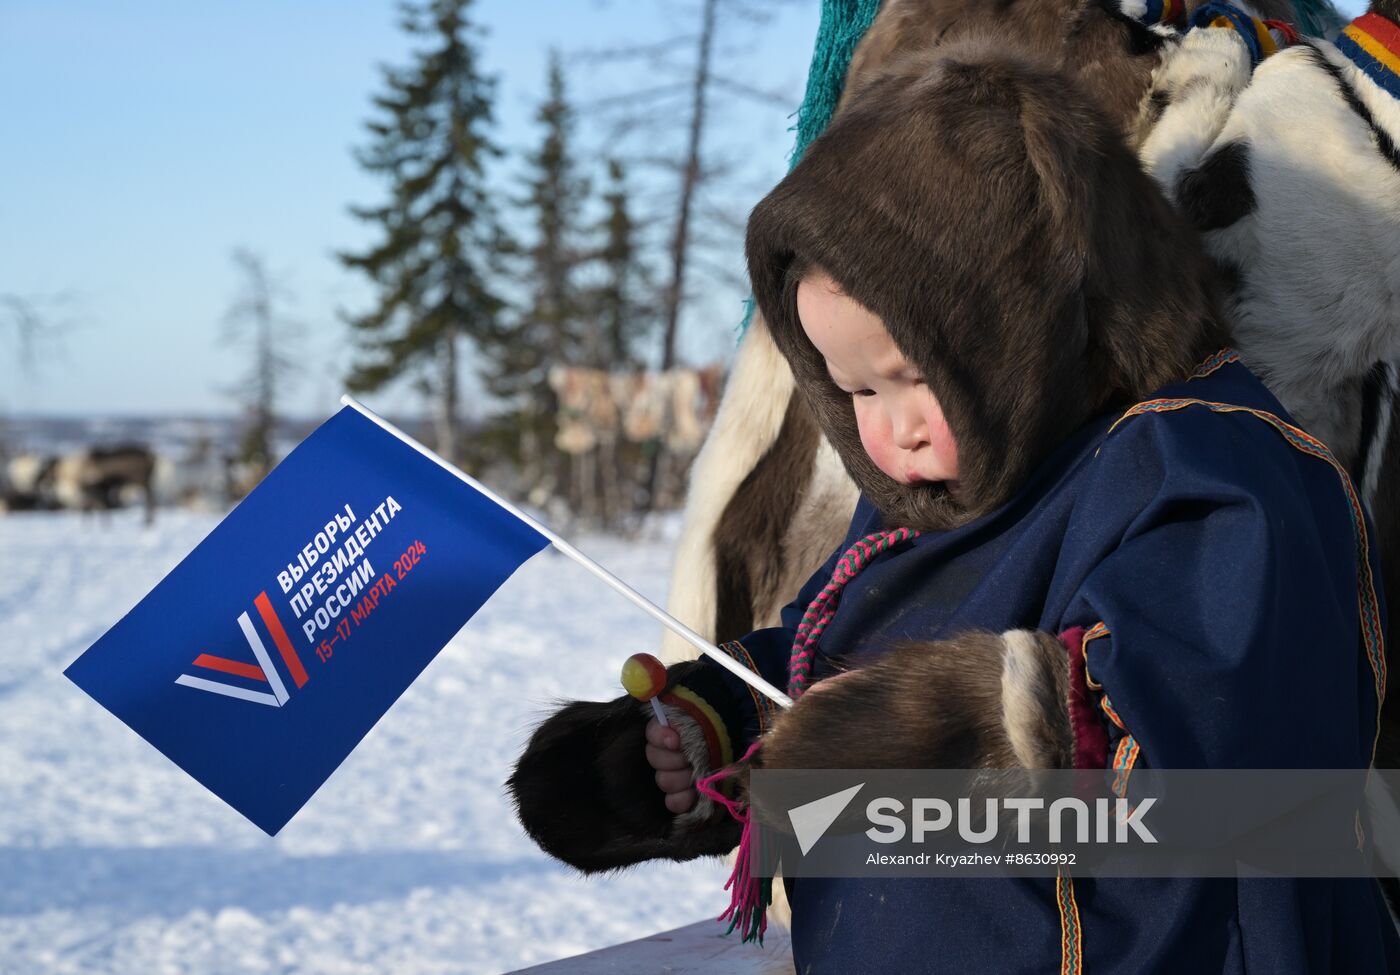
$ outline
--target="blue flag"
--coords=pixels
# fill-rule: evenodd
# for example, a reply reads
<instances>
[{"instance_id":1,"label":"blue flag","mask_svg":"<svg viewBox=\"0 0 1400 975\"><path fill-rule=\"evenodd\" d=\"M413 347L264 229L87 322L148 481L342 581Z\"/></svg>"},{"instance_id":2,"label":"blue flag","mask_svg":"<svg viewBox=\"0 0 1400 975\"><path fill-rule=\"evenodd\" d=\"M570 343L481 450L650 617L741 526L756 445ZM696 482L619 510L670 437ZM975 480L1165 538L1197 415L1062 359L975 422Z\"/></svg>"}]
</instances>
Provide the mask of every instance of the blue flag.
<instances>
[{"instance_id":1,"label":"blue flag","mask_svg":"<svg viewBox=\"0 0 1400 975\"><path fill-rule=\"evenodd\" d=\"M522 563L550 543L547 537L434 458L347 406L308 437L132 610L68 668L65 675L160 751L269 834L276 834L305 803L448 641Z\"/></svg>"}]
</instances>

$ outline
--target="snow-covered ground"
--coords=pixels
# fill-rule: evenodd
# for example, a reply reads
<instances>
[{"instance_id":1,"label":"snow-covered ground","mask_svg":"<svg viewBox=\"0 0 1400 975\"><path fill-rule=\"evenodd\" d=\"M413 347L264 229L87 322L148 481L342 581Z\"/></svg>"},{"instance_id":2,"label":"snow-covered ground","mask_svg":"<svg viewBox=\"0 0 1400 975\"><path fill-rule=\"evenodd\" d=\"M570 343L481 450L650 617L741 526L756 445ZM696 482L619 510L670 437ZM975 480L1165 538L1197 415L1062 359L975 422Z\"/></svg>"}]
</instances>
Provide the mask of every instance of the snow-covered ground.
<instances>
[{"instance_id":1,"label":"snow-covered ground","mask_svg":"<svg viewBox=\"0 0 1400 975\"><path fill-rule=\"evenodd\" d=\"M281 834L269 839L64 679L61 671L137 601L215 525L214 517L165 511L149 531L127 512L106 523L65 514L0 517L0 974L58 973L398 973L496 973L554 959L716 915L727 905L722 863L649 865L612 877L587 879L543 856L515 823L502 784L531 727L556 697L615 697L619 665L627 654L657 645L659 627L570 561L547 550L525 565L460 633ZM600 537L575 539L579 547L662 604L676 525L670 521L640 544Z\"/></svg>"}]
</instances>

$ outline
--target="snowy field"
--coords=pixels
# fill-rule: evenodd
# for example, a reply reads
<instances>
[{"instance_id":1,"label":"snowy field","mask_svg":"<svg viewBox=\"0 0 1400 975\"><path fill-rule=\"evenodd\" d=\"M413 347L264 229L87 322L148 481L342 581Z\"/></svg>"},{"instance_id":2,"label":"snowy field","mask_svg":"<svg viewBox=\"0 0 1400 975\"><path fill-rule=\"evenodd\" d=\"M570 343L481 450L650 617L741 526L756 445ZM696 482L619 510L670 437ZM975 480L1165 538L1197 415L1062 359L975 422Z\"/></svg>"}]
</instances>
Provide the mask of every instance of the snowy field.
<instances>
[{"instance_id":1,"label":"snowy field","mask_svg":"<svg viewBox=\"0 0 1400 975\"><path fill-rule=\"evenodd\" d=\"M62 670L132 606L214 526L214 517L164 511L151 530L126 513L105 524L69 514L0 517L0 971L3 975L233 973L497 973L623 941L718 914L727 904L722 863L651 865L605 879L585 879L539 853L515 823L502 784L531 727L555 697L615 697L619 665L628 654L658 644L658 626L567 559L546 550L529 562L461 632L278 837L267 838L62 677ZM589 537L573 539L583 550L663 605L676 523L672 521L640 543Z\"/></svg>"}]
</instances>

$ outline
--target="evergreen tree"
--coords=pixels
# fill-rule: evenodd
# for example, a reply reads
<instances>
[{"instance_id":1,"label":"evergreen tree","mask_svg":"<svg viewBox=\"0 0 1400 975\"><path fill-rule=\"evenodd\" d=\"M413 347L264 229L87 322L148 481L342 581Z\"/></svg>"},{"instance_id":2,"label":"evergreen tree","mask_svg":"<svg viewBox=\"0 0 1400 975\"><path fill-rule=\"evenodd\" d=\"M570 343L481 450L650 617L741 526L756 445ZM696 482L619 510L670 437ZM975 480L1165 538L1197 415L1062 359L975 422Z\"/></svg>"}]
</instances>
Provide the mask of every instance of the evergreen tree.
<instances>
[{"instance_id":1,"label":"evergreen tree","mask_svg":"<svg viewBox=\"0 0 1400 975\"><path fill-rule=\"evenodd\" d=\"M495 81L480 74L469 11L473 0L428 0L401 4L401 28L427 42L407 68L384 68L385 93L372 100L383 116L366 124L372 139L355 157L366 170L390 182L390 201L380 207L351 207L353 215L378 225L382 240L360 254L341 253L343 264L365 272L379 291L376 308L346 319L358 339L361 353L346 381L353 391L370 391L410 372L424 379L436 402L436 447L447 459L456 459L459 446L459 364L463 339L478 345L499 331L503 304L489 282L506 244L485 183L485 164L501 152L489 137Z\"/></svg>"},{"instance_id":2,"label":"evergreen tree","mask_svg":"<svg viewBox=\"0 0 1400 975\"><path fill-rule=\"evenodd\" d=\"M535 115L544 132L539 148L526 156L525 196L515 202L529 212L534 226L533 242L524 253L527 306L512 328L498 330L484 348L491 370L484 378L488 390L508 404L503 420L517 433L526 486L554 493L561 487L565 461L554 448L557 402L547 380L551 366L579 364L587 344L587 323L576 275L581 259L578 243L580 215L589 189L573 157L574 112L568 101L564 74L557 52L550 53L546 98Z\"/></svg>"},{"instance_id":3,"label":"evergreen tree","mask_svg":"<svg viewBox=\"0 0 1400 975\"><path fill-rule=\"evenodd\" d=\"M651 329L656 313L655 308L641 297L650 287L649 277L637 246L637 229L631 215L630 197L623 164L614 158L608 160L609 187L603 196L606 211L599 227L604 242L596 256L604 272L603 280L593 291L590 304L597 320L588 360L596 368L624 371L639 367L640 361L635 346Z\"/></svg>"},{"instance_id":4,"label":"evergreen tree","mask_svg":"<svg viewBox=\"0 0 1400 975\"><path fill-rule=\"evenodd\" d=\"M588 305L592 324L586 362L592 367L615 373L635 372L643 366L638 344L653 330L659 316L647 266L642 262L638 244L638 228L632 217L632 206L623 163L612 157L607 164L609 184L603 194L604 212L601 220L593 229L602 244L590 255L597 281L588 294ZM635 503L638 480L645 473L643 452L637 444L628 443L620 434L616 440L599 450L596 492L600 528L617 530Z\"/></svg>"}]
</instances>

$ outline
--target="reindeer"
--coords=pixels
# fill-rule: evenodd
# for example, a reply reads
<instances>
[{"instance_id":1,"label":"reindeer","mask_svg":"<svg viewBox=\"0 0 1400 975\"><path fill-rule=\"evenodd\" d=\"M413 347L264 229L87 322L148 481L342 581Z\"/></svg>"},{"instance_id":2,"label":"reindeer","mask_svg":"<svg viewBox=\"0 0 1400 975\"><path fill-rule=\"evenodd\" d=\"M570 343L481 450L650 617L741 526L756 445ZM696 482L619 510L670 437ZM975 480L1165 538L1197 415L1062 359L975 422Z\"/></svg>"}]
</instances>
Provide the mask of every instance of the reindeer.
<instances>
[{"instance_id":1,"label":"reindeer","mask_svg":"<svg viewBox=\"0 0 1400 975\"><path fill-rule=\"evenodd\" d=\"M85 511L109 511L121 506L123 492L130 487L139 488L144 500L146 525L154 521L154 497L152 484L155 466L155 455L148 447L138 444L124 444L107 447L93 447L64 456L52 467L50 476L55 494L73 506Z\"/></svg>"}]
</instances>

